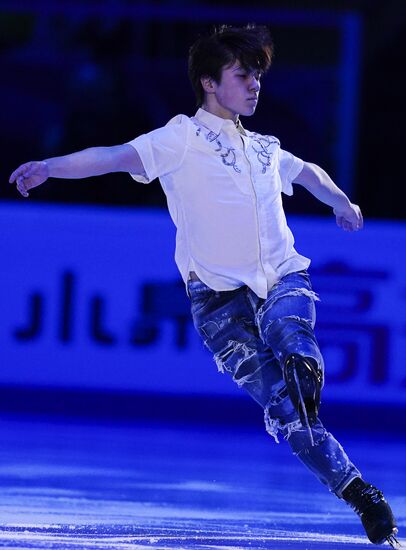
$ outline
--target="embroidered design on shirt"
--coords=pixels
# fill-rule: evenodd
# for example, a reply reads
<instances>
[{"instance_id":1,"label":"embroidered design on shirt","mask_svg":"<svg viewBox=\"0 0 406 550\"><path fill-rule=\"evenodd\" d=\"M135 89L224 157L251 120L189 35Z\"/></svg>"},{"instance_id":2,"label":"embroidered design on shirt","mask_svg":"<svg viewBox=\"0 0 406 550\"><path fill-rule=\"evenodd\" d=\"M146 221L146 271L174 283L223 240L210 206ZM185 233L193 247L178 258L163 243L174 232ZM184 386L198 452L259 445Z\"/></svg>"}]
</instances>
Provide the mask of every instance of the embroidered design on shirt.
<instances>
[{"instance_id":1,"label":"embroidered design on shirt","mask_svg":"<svg viewBox=\"0 0 406 550\"><path fill-rule=\"evenodd\" d=\"M216 146L214 150L215 152L219 153L223 163L227 166L231 166L237 173L241 173L241 169L238 167L237 162L235 148L223 146L219 139L219 135L204 126L198 124L196 120L192 119L193 122L197 128L196 132L196 136L200 136L203 128L209 133L205 133L204 136L208 142Z\"/></svg>"},{"instance_id":2,"label":"embroidered design on shirt","mask_svg":"<svg viewBox=\"0 0 406 550\"><path fill-rule=\"evenodd\" d=\"M253 140L252 146L254 150L257 154L258 161L262 164L262 173L265 174L268 168L271 164L271 159L273 155L273 151L268 150L274 143L279 144L278 140L269 136L265 136L252 132L252 142Z\"/></svg>"}]
</instances>

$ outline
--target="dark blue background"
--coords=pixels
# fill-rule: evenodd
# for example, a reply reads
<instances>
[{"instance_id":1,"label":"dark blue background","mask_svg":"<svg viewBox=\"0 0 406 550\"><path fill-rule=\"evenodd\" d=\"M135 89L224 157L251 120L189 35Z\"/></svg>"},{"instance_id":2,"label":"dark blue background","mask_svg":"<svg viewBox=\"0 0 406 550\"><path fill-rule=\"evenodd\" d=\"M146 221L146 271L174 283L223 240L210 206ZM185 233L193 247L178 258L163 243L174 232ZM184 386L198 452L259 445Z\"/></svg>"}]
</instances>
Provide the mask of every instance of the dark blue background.
<instances>
[{"instance_id":1,"label":"dark blue background","mask_svg":"<svg viewBox=\"0 0 406 550\"><path fill-rule=\"evenodd\" d=\"M256 22L270 25L276 48L274 64L264 82L263 93L256 115L245 123L247 127L277 135L287 149L326 168L334 178L345 179L340 174L349 170L353 188L351 196L362 205L366 216L404 218L404 188L401 164L404 146L405 98L404 65L401 60L405 49L405 5L401 0L385 2L354 0L341 1L255 2L255 9L242 2L142 2L118 0L114 2L52 2L44 1L4 1L0 2L0 67L2 78L0 93L1 146L3 153L0 175L4 183L13 167L27 160L57 155L90 146L117 144L164 124L177 112L192 114L195 108L193 94L187 78L186 63L188 48L200 32L205 31L213 24ZM165 199L159 186L136 186L123 174L81 183L80 187L67 182L45 186L34 193L31 200L165 206ZM287 204L288 211L325 214L325 208L303 194ZM342 95L346 87L349 94L355 94L357 107L353 113L347 113L346 136L337 136L337 126L343 122L342 106L349 102ZM355 34L343 31L342 20L352 16L359 27ZM15 191L2 184L0 197L16 199ZM340 68L340 56L347 47L346 65Z\"/></svg>"}]
</instances>

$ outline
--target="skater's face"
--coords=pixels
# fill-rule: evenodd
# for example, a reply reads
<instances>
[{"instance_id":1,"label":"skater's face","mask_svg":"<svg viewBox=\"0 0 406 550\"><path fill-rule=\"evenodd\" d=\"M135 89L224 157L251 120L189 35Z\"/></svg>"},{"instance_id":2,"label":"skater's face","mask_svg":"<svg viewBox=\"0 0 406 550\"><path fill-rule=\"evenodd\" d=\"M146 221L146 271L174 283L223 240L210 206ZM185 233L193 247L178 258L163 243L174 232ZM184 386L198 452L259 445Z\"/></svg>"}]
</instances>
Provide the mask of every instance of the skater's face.
<instances>
[{"instance_id":1,"label":"skater's face","mask_svg":"<svg viewBox=\"0 0 406 550\"><path fill-rule=\"evenodd\" d=\"M203 108L222 118L236 120L238 115L251 116L255 111L257 105L260 88L260 83L261 73L257 70L245 70L237 60L235 63L230 66L223 67L220 82L217 82L209 78L202 78L202 84L206 93Z\"/></svg>"}]
</instances>

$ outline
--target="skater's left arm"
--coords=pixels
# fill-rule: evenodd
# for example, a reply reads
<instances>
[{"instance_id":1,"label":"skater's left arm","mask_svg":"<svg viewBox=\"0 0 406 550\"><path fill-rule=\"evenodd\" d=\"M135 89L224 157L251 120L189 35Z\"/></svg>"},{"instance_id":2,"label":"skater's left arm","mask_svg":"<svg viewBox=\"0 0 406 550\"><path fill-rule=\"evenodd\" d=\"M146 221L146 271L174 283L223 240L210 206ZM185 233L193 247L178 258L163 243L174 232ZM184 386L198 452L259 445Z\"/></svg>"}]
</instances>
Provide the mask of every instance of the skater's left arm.
<instances>
[{"instance_id":1,"label":"skater's left arm","mask_svg":"<svg viewBox=\"0 0 406 550\"><path fill-rule=\"evenodd\" d=\"M337 225L345 231L357 231L363 227L363 219L361 211L358 205L351 203L346 194L341 190L337 186L323 169L313 163L305 162L302 170L294 181L304 187L320 201L332 207L336 218Z\"/></svg>"}]
</instances>

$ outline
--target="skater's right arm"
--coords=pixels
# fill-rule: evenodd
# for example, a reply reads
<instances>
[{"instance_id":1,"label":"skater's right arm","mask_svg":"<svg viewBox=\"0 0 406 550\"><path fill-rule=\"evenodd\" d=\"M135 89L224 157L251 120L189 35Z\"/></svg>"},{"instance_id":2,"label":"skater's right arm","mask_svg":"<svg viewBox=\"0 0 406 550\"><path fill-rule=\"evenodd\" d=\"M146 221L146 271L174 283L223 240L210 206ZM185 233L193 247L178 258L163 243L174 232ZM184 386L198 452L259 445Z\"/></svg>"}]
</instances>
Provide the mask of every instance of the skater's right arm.
<instances>
[{"instance_id":1,"label":"skater's right arm","mask_svg":"<svg viewBox=\"0 0 406 550\"><path fill-rule=\"evenodd\" d=\"M108 147L94 147L63 156L50 158L43 161L32 161L21 165L12 173L9 180L11 184L16 183L17 189L24 197L28 197L29 190L40 185L50 177L71 179L84 178L114 172L128 172L141 175L145 173L143 164L135 148L128 144Z\"/></svg>"}]
</instances>

